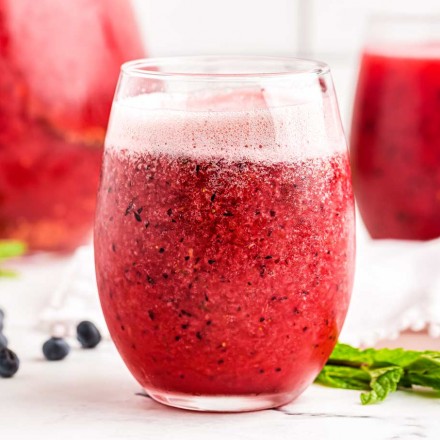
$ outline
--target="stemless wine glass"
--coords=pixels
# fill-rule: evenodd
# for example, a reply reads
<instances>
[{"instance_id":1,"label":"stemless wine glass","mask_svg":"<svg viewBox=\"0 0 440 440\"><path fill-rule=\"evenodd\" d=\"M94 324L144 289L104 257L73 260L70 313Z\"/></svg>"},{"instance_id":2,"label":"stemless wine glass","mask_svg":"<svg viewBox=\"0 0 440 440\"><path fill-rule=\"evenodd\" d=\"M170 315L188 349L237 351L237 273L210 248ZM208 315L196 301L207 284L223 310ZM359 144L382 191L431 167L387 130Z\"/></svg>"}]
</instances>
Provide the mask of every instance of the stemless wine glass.
<instances>
[{"instance_id":1,"label":"stemless wine glass","mask_svg":"<svg viewBox=\"0 0 440 440\"><path fill-rule=\"evenodd\" d=\"M351 143L354 183L357 201L363 219L370 233L374 238L429 239L440 236L440 17L383 16L372 19L366 46L362 58L357 88L351 132Z\"/></svg>"},{"instance_id":2,"label":"stemless wine glass","mask_svg":"<svg viewBox=\"0 0 440 440\"><path fill-rule=\"evenodd\" d=\"M214 411L245 411L279 406L294 399L314 380L333 349L347 311L352 284L354 255L354 212L348 158L329 68L324 64L307 60L257 57L190 57L173 59L139 60L123 65L107 135L95 227L95 258L101 303L110 333L126 365L148 394L161 403L188 409Z\"/></svg>"}]
</instances>

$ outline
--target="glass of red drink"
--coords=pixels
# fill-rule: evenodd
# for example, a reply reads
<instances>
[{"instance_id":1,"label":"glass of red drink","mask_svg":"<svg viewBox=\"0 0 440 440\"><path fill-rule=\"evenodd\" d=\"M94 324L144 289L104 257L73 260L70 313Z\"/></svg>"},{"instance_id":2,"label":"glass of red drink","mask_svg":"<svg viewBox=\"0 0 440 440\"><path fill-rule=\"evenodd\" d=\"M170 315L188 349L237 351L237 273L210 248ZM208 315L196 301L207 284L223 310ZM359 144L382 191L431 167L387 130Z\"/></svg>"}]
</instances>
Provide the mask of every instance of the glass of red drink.
<instances>
[{"instance_id":1,"label":"glass of red drink","mask_svg":"<svg viewBox=\"0 0 440 440\"><path fill-rule=\"evenodd\" d=\"M335 346L348 307L352 283L354 256L354 211L348 157L330 73L326 64L295 59L224 57L191 57L187 58L133 61L123 66L107 133L95 228L95 260L101 304L113 340L130 371L154 400L185 409L216 411L245 411L279 406L294 399L313 381Z\"/></svg>"},{"instance_id":2,"label":"glass of red drink","mask_svg":"<svg viewBox=\"0 0 440 440\"><path fill-rule=\"evenodd\" d=\"M367 44L362 56L355 101L351 133L351 147L354 182L357 202L364 222L373 238L389 238L426 240L440 236L440 18L430 17L381 17L373 20Z\"/></svg>"},{"instance_id":3,"label":"glass of red drink","mask_svg":"<svg viewBox=\"0 0 440 440\"><path fill-rule=\"evenodd\" d=\"M130 6L126 0L74 0L64 1L42 0L0 0L0 238L12 238L24 240L30 249L65 251L73 249L89 237L93 219L104 137L113 94L121 62L144 55Z\"/></svg>"}]
</instances>

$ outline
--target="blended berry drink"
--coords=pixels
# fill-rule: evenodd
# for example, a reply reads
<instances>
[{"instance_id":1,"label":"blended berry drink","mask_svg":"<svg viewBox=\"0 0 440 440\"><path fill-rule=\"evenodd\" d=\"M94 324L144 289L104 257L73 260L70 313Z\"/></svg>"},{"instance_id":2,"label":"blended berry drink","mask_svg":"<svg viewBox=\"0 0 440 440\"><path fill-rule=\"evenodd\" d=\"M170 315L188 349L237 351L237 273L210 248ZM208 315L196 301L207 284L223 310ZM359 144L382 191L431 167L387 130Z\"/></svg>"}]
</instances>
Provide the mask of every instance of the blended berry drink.
<instances>
[{"instance_id":1,"label":"blended berry drink","mask_svg":"<svg viewBox=\"0 0 440 440\"><path fill-rule=\"evenodd\" d=\"M356 196L363 219L373 238L430 239L440 236L440 43L434 44L373 48L365 52L362 59L354 111L351 138L352 158Z\"/></svg>"},{"instance_id":2,"label":"blended berry drink","mask_svg":"<svg viewBox=\"0 0 440 440\"><path fill-rule=\"evenodd\" d=\"M352 283L354 252L354 218L349 166L344 143L330 146L322 141L321 134L326 133L321 103L300 102L296 105L266 107L272 98L266 91L234 90L185 100L181 97L164 97L157 93L118 100L114 103L104 158L95 229L95 253L98 285L103 309L111 335L128 368L148 393L161 402L192 409L227 410L257 409L286 403L298 395L314 380L334 347L347 311ZM212 403L216 398L230 398L223 407ZM306 143L305 132L317 141L316 145ZM161 110L150 109L160 104Z\"/></svg>"},{"instance_id":3,"label":"blended berry drink","mask_svg":"<svg viewBox=\"0 0 440 440\"><path fill-rule=\"evenodd\" d=\"M12 238L24 240L31 249L58 250L72 250L89 236L95 208L95 200L105 132L113 94L121 63L133 57L141 56L143 52L130 7L125 0L73 0L67 1L37 0L0 0L0 238Z\"/></svg>"}]
</instances>

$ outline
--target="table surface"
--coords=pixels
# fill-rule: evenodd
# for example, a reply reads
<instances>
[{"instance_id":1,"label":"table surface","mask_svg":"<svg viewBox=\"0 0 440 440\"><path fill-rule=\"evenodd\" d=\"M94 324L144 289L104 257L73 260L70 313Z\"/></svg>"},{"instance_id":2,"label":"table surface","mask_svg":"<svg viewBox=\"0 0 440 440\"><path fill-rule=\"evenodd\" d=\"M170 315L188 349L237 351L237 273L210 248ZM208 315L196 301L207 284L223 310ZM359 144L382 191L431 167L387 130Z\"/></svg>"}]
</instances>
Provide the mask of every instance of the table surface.
<instances>
[{"instance_id":1,"label":"table surface","mask_svg":"<svg viewBox=\"0 0 440 440\"><path fill-rule=\"evenodd\" d=\"M0 381L0 437L7 440L61 438L65 440L83 437L87 439L196 439L223 439L229 436L235 440L266 439L272 437L278 439L324 439L328 438L381 440L402 439L440 439L440 402L439 395L406 392L398 391L380 405L361 406L358 392L332 389L314 385L295 401L279 409L239 414L220 414L196 413L165 407L140 394L141 390L120 359L112 343L105 340L96 350L82 350L75 347L64 361L51 363L44 360L41 353L41 345L47 337L45 333L35 330L35 317L51 290L59 281L65 260L47 260L43 265L28 261L20 265L21 275L18 280L0 281L0 303L8 312L5 331L10 341L10 345L19 355L21 362L20 370L14 378ZM425 336L412 336L393 344L438 348L439 342L430 340Z\"/></svg>"}]
</instances>

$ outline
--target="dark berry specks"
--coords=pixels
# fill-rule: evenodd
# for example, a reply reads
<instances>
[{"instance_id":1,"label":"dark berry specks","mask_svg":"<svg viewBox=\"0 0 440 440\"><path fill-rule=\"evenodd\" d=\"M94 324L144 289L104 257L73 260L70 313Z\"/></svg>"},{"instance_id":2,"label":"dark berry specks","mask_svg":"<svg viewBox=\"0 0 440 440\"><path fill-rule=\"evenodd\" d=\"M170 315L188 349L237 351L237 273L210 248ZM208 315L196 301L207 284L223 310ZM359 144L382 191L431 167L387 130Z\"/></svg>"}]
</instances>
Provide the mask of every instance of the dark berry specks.
<instances>
[{"instance_id":1,"label":"dark berry specks","mask_svg":"<svg viewBox=\"0 0 440 440\"><path fill-rule=\"evenodd\" d=\"M134 203L134 199L132 200L131 200L127 207L125 211L125 216L126 216L132 211Z\"/></svg>"},{"instance_id":2,"label":"dark berry specks","mask_svg":"<svg viewBox=\"0 0 440 440\"><path fill-rule=\"evenodd\" d=\"M148 154L141 160L153 166L150 171L155 173L155 186L150 185L139 172L133 179L135 185L128 190L125 183L130 176L130 162L112 163L111 169L118 168L119 185L114 185L114 198L105 207L104 217L125 210L130 199L137 197L129 217L115 216L115 222L101 225L102 241L98 240L97 255L101 262L98 271L102 299L109 311L107 318L119 348L123 349L127 364L139 380L149 375L159 383L170 383L179 392L187 390L214 390L221 394L225 389L270 392L300 374L295 364L299 362L311 370L322 364L321 350L331 345L324 330L324 318L337 307L332 304L314 319L313 304L321 300L329 285L344 284L334 298L344 297L346 290L339 268L344 239L335 242L334 237L345 237L338 224L333 231L334 216L325 216L316 208L329 190L333 191L327 178L333 168L317 160L293 165L270 165L248 162L238 168L237 163L204 161L196 177L196 161L163 155L157 158ZM305 357L316 341L323 344L308 358L292 358L298 344L304 348ZM343 211L336 195L331 193L332 208ZM323 275L320 286L314 287L313 280L318 273ZM320 232L325 231L325 239L310 240L310 236L321 237ZM135 221L134 212L142 216L142 224ZM301 191L294 191L293 184L300 181ZM127 267L132 276L127 277L120 271ZM111 242L117 243L116 254L112 253ZM292 363L281 364L283 359L292 359ZM115 292L112 300L107 294L110 290ZM332 250L331 258L324 252Z\"/></svg>"},{"instance_id":3,"label":"dark berry specks","mask_svg":"<svg viewBox=\"0 0 440 440\"><path fill-rule=\"evenodd\" d=\"M138 212L134 212L134 216L136 220L136 221L141 222L142 222L142 220L141 216Z\"/></svg>"}]
</instances>

